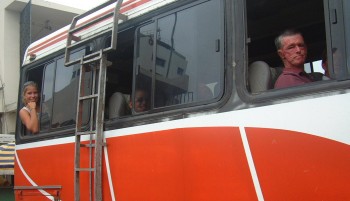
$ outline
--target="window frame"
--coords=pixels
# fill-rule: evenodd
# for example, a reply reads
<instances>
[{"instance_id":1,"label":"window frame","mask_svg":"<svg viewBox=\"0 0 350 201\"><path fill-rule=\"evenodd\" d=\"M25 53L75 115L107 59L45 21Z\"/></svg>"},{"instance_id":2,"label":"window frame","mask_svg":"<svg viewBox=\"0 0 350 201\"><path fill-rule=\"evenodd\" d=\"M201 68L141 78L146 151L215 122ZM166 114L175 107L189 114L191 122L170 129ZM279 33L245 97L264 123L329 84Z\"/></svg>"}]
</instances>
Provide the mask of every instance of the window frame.
<instances>
[{"instance_id":1,"label":"window frame","mask_svg":"<svg viewBox=\"0 0 350 201\"><path fill-rule=\"evenodd\" d=\"M52 128L52 116L50 119L50 128L44 131L40 130L37 134L26 135L26 130L19 117L19 113L17 111L16 134L16 143L18 144L35 141L39 141L41 140L74 135L75 131L75 124L69 125L64 127L56 128ZM22 86L28 79L30 71L35 69L42 68L41 83L38 83L40 90L41 88L40 95L40 107L41 109L43 104L42 102L43 88L45 75L44 74L46 67L50 64L54 63L54 82L55 82L56 78L57 60L64 58L64 49L63 49L45 58L43 58L26 66L21 67L21 77L19 89L19 97L18 101L17 108L22 108L23 104L21 100L22 98ZM71 53L73 54L86 48L89 44L88 45L80 48ZM56 83L53 83L53 87L51 90L54 96L55 85ZM74 94L78 97L78 92ZM53 107L51 109L53 112ZM41 123L39 121L40 125L41 127ZM41 117L41 111L40 114Z\"/></svg>"},{"instance_id":2,"label":"window frame","mask_svg":"<svg viewBox=\"0 0 350 201\"><path fill-rule=\"evenodd\" d=\"M241 52L236 52L237 63L235 71L236 76L236 87L238 94L243 102L254 104L261 104L265 105L269 102L285 102L293 100L293 98L297 99L308 96L313 97L317 94L328 92L332 93L336 91L348 90L350 85L350 78L344 79L339 79L320 81L298 86L280 89L271 89L255 94L250 93L247 88L248 78L248 63L249 58L247 45L249 41L247 34L247 6L244 0L239 0L240 4L244 5L244 9L238 10L236 6L235 18L244 23L235 25L236 37L235 36L237 43L235 48L236 50L243 49L245 50ZM331 42L332 38L331 33L330 21L329 14L328 0L323 0L324 8L324 15L326 35L327 52L328 52L327 56L330 58ZM328 59L329 66L333 63L332 59ZM343 34L343 42L347 39L350 40L350 37L346 38ZM245 30L243 34L238 33L243 29Z\"/></svg>"}]
</instances>

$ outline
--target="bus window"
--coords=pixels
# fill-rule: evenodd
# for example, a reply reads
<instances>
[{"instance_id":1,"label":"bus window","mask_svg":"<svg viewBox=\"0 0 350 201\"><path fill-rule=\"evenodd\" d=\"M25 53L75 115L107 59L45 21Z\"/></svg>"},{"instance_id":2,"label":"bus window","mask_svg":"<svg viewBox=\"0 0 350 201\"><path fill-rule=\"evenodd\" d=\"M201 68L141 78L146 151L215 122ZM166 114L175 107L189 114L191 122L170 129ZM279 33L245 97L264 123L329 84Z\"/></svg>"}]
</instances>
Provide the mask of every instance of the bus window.
<instances>
[{"instance_id":1,"label":"bus window","mask_svg":"<svg viewBox=\"0 0 350 201\"><path fill-rule=\"evenodd\" d=\"M223 79L223 47L223 26L221 22L222 12L220 8L220 1L209 1L197 5L174 13L157 19L152 23L139 28L137 34L137 46L135 62L135 68L136 79L135 88L145 85L148 91L153 90L151 94L151 109L174 105L193 103L197 102L212 101L221 94Z\"/></svg>"},{"instance_id":2,"label":"bus window","mask_svg":"<svg viewBox=\"0 0 350 201\"><path fill-rule=\"evenodd\" d=\"M274 39L283 31L289 29L297 30L303 35L307 50L307 55L304 66L300 68L302 69L312 81L306 85L303 84L298 86L313 86L318 87L314 83L318 81L342 80L349 79L349 71L346 59L347 54L346 50L349 46L349 42L346 38L349 34L349 15L346 11L350 4L346 1L298 0L278 2L272 1L265 1L257 3L257 0L247 0L247 5L248 65L246 70L248 77L247 82L248 90L253 94L260 94L274 88L276 80L284 69L284 65L280 57L274 44ZM322 62L326 55L328 59L325 65ZM324 68L330 73L326 75ZM317 82L321 84L326 82Z\"/></svg>"},{"instance_id":3,"label":"bus window","mask_svg":"<svg viewBox=\"0 0 350 201\"><path fill-rule=\"evenodd\" d=\"M40 119L40 133L46 133L54 129L75 125L76 111L77 95L80 71L80 64L75 64L74 66L66 67L64 65L64 57L60 57L57 59L53 59L46 64L42 64L33 68L27 72L27 79L37 83L41 92L41 108L39 117ZM84 104L86 113L83 118L84 126L89 122L89 111L90 103ZM71 55L73 59L79 58L84 54L85 50L81 50L77 51ZM91 81L88 76L85 77L89 78L85 80L85 92L90 90L87 83Z\"/></svg>"},{"instance_id":4,"label":"bus window","mask_svg":"<svg viewBox=\"0 0 350 201\"><path fill-rule=\"evenodd\" d=\"M320 62L316 62L322 60L322 53L326 47L326 33L325 22L324 5L322 0L309 0L277 1L266 1L257 3L257 0L247 0L247 23L249 43L248 46L248 90L254 94L266 91L270 89L274 89L275 81L284 69L284 65L280 57L277 52L274 41L279 34L288 29L296 30L302 34L307 48L306 50L307 54L306 60L304 61L305 65L299 68L310 74L304 77L309 77L315 81L318 79L313 79L313 73L324 73Z\"/></svg>"},{"instance_id":5,"label":"bus window","mask_svg":"<svg viewBox=\"0 0 350 201\"><path fill-rule=\"evenodd\" d=\"M64 67L64 58L59 58L56 62L55 83L53 93L53 99L54 101L52 107L53 114L52 119L51 128L56 128L69 126L75 124L76 112L77 96L79 80L80 70L80 64L76 64L72 66L68 67ZM82 57L85 51L86 50L80 50L80 51L73 53L71 57L74 61L75 60ZM88 114L85 114L84 124L86 124L88 120ZM92 91L88 88L89 84L83 85L86 86L85 91ZM90 104L89 102L83 105L86 109ZM89 79L84 81L89 83ZM68 101L66 97L70 97ZM90 111L85 109L82 111ZM84 77L89 78L89 75Z\"/></svg>"},{"instance_id":6,"label":"bus window","mask_svg":"<svg viewBox=\"0 0 350 201\"><path fill-rule=\"evenodd\" d=\"M23 86L24 83L28 81L32 81L36 83L38 87L39 93L42 92L43 88L42 86L43 72L46 65L44 64L43 64L33 68L31 68L25 72L25 80L21 86ZM19 128L23 135L31 135L31 133L30 132L26 130L25 125L24 127L22 123L19 124L21 125ZM43 103L42 102L42 95L40 95L41 100L39 104ZM21 90L20 97L22 97L23 90L22 92ZM21 100L20 104L21 102L20 106L24 106L23 105ZM19 122L21 122L20 120Z\"/></svg>"}]
</instances>

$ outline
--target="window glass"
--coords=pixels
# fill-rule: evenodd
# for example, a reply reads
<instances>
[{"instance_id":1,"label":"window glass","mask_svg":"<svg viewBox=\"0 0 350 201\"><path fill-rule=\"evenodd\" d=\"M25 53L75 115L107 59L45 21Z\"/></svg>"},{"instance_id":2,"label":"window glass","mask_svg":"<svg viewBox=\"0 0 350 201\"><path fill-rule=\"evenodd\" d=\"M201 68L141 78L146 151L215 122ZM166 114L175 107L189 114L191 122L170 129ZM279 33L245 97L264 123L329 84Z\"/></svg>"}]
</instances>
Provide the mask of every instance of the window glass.
<instances>
[{"instance_id":1,"label":"window glass","mask_svg":"<svg viewBox=\"0 0 350 201\"><path fill-rule=\"evenodd\" d=\"M54 96L53 114L52 123L51 127L54 128L61 127L66 125L70 125L74 124L75 120L76 108L76 102L78 82L76 75L79 68L73 67L64 67L64 58L60 58L62 59L57 60L57 64L55 81Z\"/></svg>"},{"instance_id":2,"label":"window glass","mask_svg":"<svg viewBox=\"0 0 350 201\"><path fill-rule=\"evenodd\" d=\"M220 64L220 45L221 38L220 7L219 1L210 1L173 14L159 19L157 29L156 73L155 94L161 97L155 100L157 107L208 100L214 98L214 86L220 82L220 76L222 72L222 67Z\"/></svg>"},{"instance_id":3,"label":"window glass","mask_svg":"<svg viewBox=\"0 0 350 201\"><path fill-rule=\"evenodd\" d=\"M50 127L52 115L53 95L54 78L55 68L55 64L54 62L47 65L44 70L44 76L42 90L42 99L41 97L42 102L40 120L40 131L44 131L49 129Z\"/></svg>"},{"instance_id":4,"label":"window glass","mask_svg":"<svg viewBox=\"0 0 350 201\"><path fill-rule=\"evenodd\" d=\"M345 34L346 38L345 39L346 45L346 49L347 51L345 55L346 55L346 59L347 69L348 79L350 76L350 36L350 13L348 12L347 12L350 8L350 1L346 0L344 0L343 2L344 8L344 15L345 23L344 21L345 30Z\"/></svg>"},{"instance_id":5,"label":"window glass","mask_svg":"<svg viewBox=\"0 0 350 201\"><path fill-rule=\"evenodd\" d=\"M221 60L223 51L222 27L221 20L220 1L209 1L172 14L164 17L156 21L156 28L154 24L147 25L141 28L138 34L138 44L137 67L136 87L144 84L138 84L145 81L148 85L153 84L154 88L153 96L154 98L153 108L203 101L207 101L217 97L222 89L223 66ZM148 73L147 79L140 79L140 71L144 71ZM156 41L153 40L156 36ZM152 76L152 83L150 80Z\"/></svg>"},{"instance_id":6,"label":"window glass","mask_svg":"<svg viewBox=\"0 0 350 201\"><path fill-rule=\"evenodd\" d=\"M67 126L75 124L77 99L78 85L79 85L80 63L69 67L64 67L64 58L57 59L57 64L55 80L54 95L53 114L51 127L55 128ZM83 55L84 51L73 53L72 58L74 60L79 58Z\"/></svg>"},{"instance_id":7,"label":"window glass","mask_svg":"<svg viewBox=\"0 0 350 201\"><path fill-rule=\"evenodd\" d=\"M137 42L138 46L137 50L136 69L136 84L134 94L134 99L132 103L135 107L133 107L135 112L142 112L148 110L151 105L150 95L151 96L152 77L153 55L154 35L154 23L152 23L142 27L138 31L138 40ZM141 95L148 97L146 102L146 97L141 99Z\"/></svg>"},{"instance_id":8,"label":"window glass","mask_svg":"<svg viewBox=\"0 0 350 201\"><path fill-rule=\"evenodd\" d=\"M331 42L332 48L328 48L328 54L332 59L331 66L329 66L330 74L333 79L345 79L348 77L347 74L346 61L345 63L346 53L345 44L344 42L346 35L345 36L346 30L346 18L347 14L343 8L347 4L343 4L341 0L335 0L333 1L329 1L330 8L330 14L331 36Z\"/></svg>"}]
</instances>

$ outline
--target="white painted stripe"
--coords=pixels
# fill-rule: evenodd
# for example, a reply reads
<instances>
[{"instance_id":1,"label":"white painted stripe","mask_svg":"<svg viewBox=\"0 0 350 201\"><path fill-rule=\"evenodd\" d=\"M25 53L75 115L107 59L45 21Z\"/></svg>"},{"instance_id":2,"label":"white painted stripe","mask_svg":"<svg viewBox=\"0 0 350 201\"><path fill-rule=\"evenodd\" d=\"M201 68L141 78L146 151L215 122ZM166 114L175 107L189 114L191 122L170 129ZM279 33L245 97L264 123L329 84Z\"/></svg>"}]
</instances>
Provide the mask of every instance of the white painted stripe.
<instances>
[{"instance_id":1,"label":"white painted stripe","mask_svg":"<svg viewBox=\"0 0 350 201\"><path fill-rule=\"evenodd\" d=\"M239 127L241 136L243 143L244 148L248 163L252 178L255 189L258 199L258 201L264 201L263 193L262 192L256 170L252 156L250 149L249 144L244 127Z\"/></svg>"},{"instance_id":2,"label":"white painted stripe","mask_svg":"<svg viewBox=\"0 0 350 201\"><path fill-rule=\"evenodd\" d=\"M54 139L41 141L29 143L24 144L20 144L16 145L16 150L19 150L33 148L51 146L64 144L73 143L75 142L75 136L71 136L69 137L60 138ZM87 141L89 140L89 136L81 136L81 141Z\"/></svg>"},{"instance_id":3,"label":"white painted stripe","mask_svg":"<svg viewBox=\"0 0 350 201\"><path fill-rule=\"evenodd\" d=\"M107 173L107 175L110 191L112 201L113 201L117 200L115 198L114 186L113 185L111 173L109 161L108 151L107 149L107 145L105 146L104 147L105 161ZM106 143L106 140L104 140L104 143Z\"/></svg>"},{"instance_id":4,"label":"white painted stripe","mask_svg":"<svg viewBox=\"0 0 350 201\"><path fill-rule=\"evenodd\" d=\"M38 186L30 177L26 172L21 164L21 163L18 156L16 150L15 152L15 156L18 166L25 177L30 183L32 186L36 186L36 187ZM44 190L40 189L38 189L39 192L45 196L50 200L53 201L55 200L54 197Z\"/></svg>"},{"instance_id":5,"label":"white painted stripe","mask_svg":"<svg viewBox=\"0 0 350 201\"><path fill-rule=\"evenodd\" d=\"M300 132L329 139L350 145L350 129L349 125L350 111L350 107L348 107L350 100L350 93L342 94L303 100L286 103L254 108L250 108L241 110L215 114L201 114L188 118L177 120L163 119L162 122L106 131L104 133L106 138L138 134L144 134L150 132L182 128L215 127L250 127L263 128L280 129ZM16 145L17 150L63 144L70 143L74 143L74 136L37 142ZM82 138L82 141L88 140L88 138Z\"/></svg>"}]
</instances>

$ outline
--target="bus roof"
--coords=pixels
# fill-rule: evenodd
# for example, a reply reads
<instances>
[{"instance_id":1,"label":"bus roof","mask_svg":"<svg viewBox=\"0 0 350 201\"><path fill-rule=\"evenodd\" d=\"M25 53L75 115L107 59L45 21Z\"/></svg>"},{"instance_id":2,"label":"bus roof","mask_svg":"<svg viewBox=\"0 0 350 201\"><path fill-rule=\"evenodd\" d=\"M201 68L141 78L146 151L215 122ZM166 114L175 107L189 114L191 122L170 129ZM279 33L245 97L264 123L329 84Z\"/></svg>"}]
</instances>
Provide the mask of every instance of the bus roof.
<instances>
[{"instance_id":1,"label":"bus roof","mask_svg":"<svg viewBox=\"0 0 350 201\"><path fill-rule=\"evenodd\" d=\"M30 44L25 53L23 62L23 66L29 64L34 61L49 55L65 48L67 40L67 34L71 25L68 25ZM175 1L177 0L124 0L120 11L128 20L136 17L143 14ZM109 19L91 26L87 29L81 31L80 36L84 38L92 35L102 31L111 26L112 18ZM113 3L96 11L84 18L77 22L77 26L79 26L89 22L95 19L104 14L112 11L116 3Z\"/></svg>"}]
</instances>

